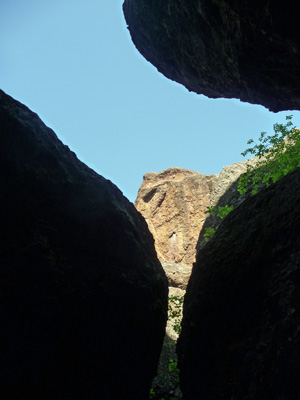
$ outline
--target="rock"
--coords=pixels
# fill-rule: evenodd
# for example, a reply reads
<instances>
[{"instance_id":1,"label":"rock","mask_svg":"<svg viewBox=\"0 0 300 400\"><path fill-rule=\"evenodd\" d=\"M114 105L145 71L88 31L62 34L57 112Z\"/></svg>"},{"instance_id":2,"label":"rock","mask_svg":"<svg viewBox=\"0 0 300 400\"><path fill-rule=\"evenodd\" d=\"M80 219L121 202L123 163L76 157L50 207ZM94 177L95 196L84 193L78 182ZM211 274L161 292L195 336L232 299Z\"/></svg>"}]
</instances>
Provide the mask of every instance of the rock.
<instances>
[{"instance_id":1,"label":"rock","mask_svg":"<svg viewBox=\"0 0 300 400\"><path fill-rule=\"evenodd\" d=\"M170 287L174 288L178 288L184 290L186 289L191 273L192 269L193 268L189 266L166 262L161 262L163 268L166 274L168 280L169 288L170 290Z\"/></svg>"},{"instance_id":2,"label":"rock","mask_svg":"<svg viewBox=\"0 0 300 400\"><path fill-rule=\"evenodd\" d=\"M258 158L254 158L241 162L235 163L231 165L223 167L222 171L218 176L216 183L212 192L209 206L223 207L227 205L235 208L241 204L252 193L250 192L241 195L238 191L238 184L240 176L247 171L247 165L254 167L258 160ZM213 215L208 215L203 224L197 244L197 252L199 252L206 242L204 235L207 228L212 228L216 229L223 220L215 214Z\"/></svg>"},{"instance_id":3,"label":"rock","mask_svg":"<svg viewBox=\"0 0 300 400\"><path fill-rule=\"evenodd\" d=\"M242 2L235 0L191 0L187 1L171 0L153 0L149 6L149 0L125 0L123 7L125 18L133 41L140 53L168 78L184 85L188 90L214 98L238 98L246 102L263 105L275 112L283 110L300 109L300 98L299 94L300 80L299 72L300 64L300 37L298 31L298 3L290 1L286 3L266 0L246 0Z\"/></svg>"},{"instance_id":4,"label":"rock","mask_svg":"<svg viewBox=\"0 0 300 400\"><path fill-rule=\"evenodd\" d=\"M183 298L185 294L185 290L173 287L169 287L169 304L168 319L166 329L166 333L162 350L160 356L157 374L152 383L152 387L155 393L155 399L163 399L179 400L183 399L179 386L179 371L177 367L177 361L178 359L176 351L176 342L178 338L178 327L180 326L182 318L182 312Z\"/></svg>"},{"instance_id":5,"label":"rock","mask_svg":"<svg viewBox=\"0 0 300 400\"><path fill-rule=\"evenodd\" d=\"M178 332L174 326L178 326L181 324L182 316L183 301L180 301L184 298L186 291L182 289L174 287L169 287L169 317L167 322L166 331L167 336L175 342L176 341L177 341L179 335ZM178 316L173 316L171 315L173 311L175 311L177 315ZM179 301L176 300L178 299Z\"/></svg>"},{"instance_id":6,"label":"rock","mask_svg":"<svg viewBox=\"0 0 300 400\"><path fill-rule=\"evenodd\" d=\"M247 166L249 165L254 166L257 159L252 159L232 164L228 166L224 166L221 172L218 176L218 178L214 187L211 197L210 205L216 205L222 203L228 204L233 197L236 197L235 201L231 200L231 204L232 204L236 207L241 204L244 199L237 191L237 183L241 175L247 171Z\"/></svg>"},{"instance_id":7,"label":"rock","mask_svg":"<svg viewBox=\"0 0 300 400\"><path fill-rule=\"evenodd\" d=\"M0 399L61 400L104 399L108 400L147 399L151 383L154 377L164 336L167 313L167 280L155 253L153 239L144 220L131 204L113 184L97 174L78 160L75 154L60 142L52 130L46 127L39 118L26 107L0 91L0 181L1 185L0 206L0 310L1 328Z\"/></svg>"},{"instance_id":8,"label":"rock","mask_svg":"<svg viewBox=\"0 0 300 400\"><path fill-rule=\"evenodd\" d=\"M170 371L170 360L177 362L176 345L173 339L172 341L166 334L165 338L163 348L159 362L158 370L158 374L155 378L152 383L152 387L155 393L155 399L160 399L183 400L182 394L179 387L179 374L177 369L175 368Z\"/></svg>"},{"instance_id":9,"label":"rock","mask_svg":"<svg viewBox=\"0 0 300 400\"><path fill-rule=\"evenodd\" d=\"M196 245L198 236L206 216L205 212L210 201L211 194L217 179L217 175L205 175L192 171L180 168L171 168L157 173L148 173L144 175L143 182L139 190L135 205L137 209L144 217L155 240L155 246L159 260L173 263L186 265L191 267L195 259Z\"/></svg>"},{"instance_id":10,"label":"rock","mask_svg":"<svg viewBox=\"0 0 300 400\"><path fill-rule=\"evenodd\" d=\"M211 240L201 250L198 254L187 289L184 306L182 332L178 344L179 365L181 372L181 389L186 400L206 400L251 399L262 400L285 399L293 400L300 398L300 295L300 209L299 205L300 191L300 168L254 196L249 197L226 217Z\"/></svg>"}]
</instances>

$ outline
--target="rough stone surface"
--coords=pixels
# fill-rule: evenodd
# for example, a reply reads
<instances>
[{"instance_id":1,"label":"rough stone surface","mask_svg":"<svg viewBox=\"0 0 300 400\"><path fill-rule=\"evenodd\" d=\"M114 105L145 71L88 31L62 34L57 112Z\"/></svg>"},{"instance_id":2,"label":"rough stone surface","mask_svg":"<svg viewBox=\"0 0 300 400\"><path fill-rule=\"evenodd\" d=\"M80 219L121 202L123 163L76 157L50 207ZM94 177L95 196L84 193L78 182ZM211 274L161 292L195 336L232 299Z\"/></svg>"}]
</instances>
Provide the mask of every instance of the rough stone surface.
<instances>
[{"instance_id":1,"label":"rough stone surface","mask_svg":"<svg viewBox=\"0 0 300 400\"><path fill-rule=\"evenodd\" d=\"M184 400L181 392L179 386L179 378L178 371L174 370L170 371L169 367L170 363L170 360L177 361L176 345L175 341L171 339L166 334L164 342L163 349L159 362L158 369L158 374L152 382L152 386L155 392L155 399L176 400Z\"/></svg>"},{"instance_id":2,"label":"rough stone surface","mask_svg":"<svg viewBox=\"0 0 300 400\"><path fill-rule=\"evenodd\" d=\"M191 266L195 259L195 249L200 230L202 226L206 216L205 212L210 201L211 193L217 179L217 175L205 175L192 171L180 168L170 168L161 172L145 174L143 182L139 190L135 205L137 209L144 217L155 240L155 246L159 260L184 265Z\"/></svg>"},{"instance_id":3,"label":"rough stone surface","mask_svg":"<svg viewBox=\"0 0 300 400\"><path fill-rule=\"evenodd\" d=\"M179 340L178 347L181 375L181 386L185 400L279 400L283 399L292 400L300 398L300 226L300 169L298 169L256 195L248 198L226 217L209 243L206 244L198 254L187 289L184 306L182 334Z\"/></svg>"},{"instance_id":4,"label":"rough stone surface","mask_svg":"<svg viewBox=\"0 0 300 400\"><path fill-rule=\"evenodd\" d=\"M210 206L223 207L227 205L235 208L241 204L251 194L240 194L237 189L240 176L247 171L247 165L253 167L259 159L254 158L245 161L232 164L224 167L218 177L211 195ZM213 215L208 215L203 224L197 244L197 253L206 244L204 235L207 228L217 228L222 221L220 217L219 218L216 213Z\"/></svg>"},{"instance_id":5,"label":"rough stone surface","mask_svg":"<svg viewBox=\"0 0 300 400\"><path fill-rule=\"evenodd\" d=\"M191 273L192 267L189 266L172 263L166 262L161 262L163 268L166 274L168 281L169 287L183 289L181 290L185 290L187 286L189 278Z\"/></svg>"},{"instance_id":6,"label":"rough stone surface","mask_svg":"<svg viewBox=\"0 0 300 400\"><path fill-rule=\"evenodd\" d=\"M300 109L300 37L298 29L298 3L289 1L287 2L263 0L163 0L125 0L123 10L133 42L142 55L167 77L184 85L188 90L214 98L237 98L250 103L261 104L273 111Z\"/></svg>"},{"instance_id":7,"label":"rough stone surface","mask_svg":"<svg viewBox=\"0 0 300 400\"><path fill-rule=\"evenodd\" d=\"M108 400L147 399L151 383L154 377L164 336L167 313L167 280L156 255L152 237L143 218L115 186L80 162L77 158L36 115L23 105L0 91L0 271L0 317L1 321L0 338L1 347L0 368L0 398L8 400L61 400L104 399Z\"/></svg>"},{"instance_id":8,"label":"rough stone surface","mask_svg":"<svg viewBox=\"0 0 300 400\"><path fill-rule=\"evenodd\" d=\"M182 394L179 387L179 370L176 368L170 370L170 360L177 362L178 359L176 351L176 342L178 338L178 332L174 329L174 325L180 324L182 317L182 303L174 300L169 301L169 317L166 328L166 333L162 350L158 366L158 373L152 383L156 395L154 399L177 400L183 400ZM172 298L176 297L183 298L186 291L176 287L169 287L169 297ZM172 315L176 311L176 316Z\"/></svg>"}]
</instances>

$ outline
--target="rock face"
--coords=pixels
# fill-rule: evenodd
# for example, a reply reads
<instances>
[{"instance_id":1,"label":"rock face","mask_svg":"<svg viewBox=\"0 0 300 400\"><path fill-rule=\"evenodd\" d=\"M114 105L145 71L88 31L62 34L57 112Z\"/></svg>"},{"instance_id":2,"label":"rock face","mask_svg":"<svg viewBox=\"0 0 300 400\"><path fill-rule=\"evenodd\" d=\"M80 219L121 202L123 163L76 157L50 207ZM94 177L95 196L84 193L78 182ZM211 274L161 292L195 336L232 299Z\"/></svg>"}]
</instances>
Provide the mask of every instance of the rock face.
<instances>
[{"instance_id":1,"label":"rock face","mask_svg":"<svg viewBox=\"0 0 300 400\"><path fill-rule=\"evenodd\" d=\"M247 0L243 1L231 0L184 0L152 0L150 4L148 0L125 0L123 7L124 13L133 42L142 55L167 77L184 85L188 90L214 98L222 97L229 98L237 98L250 103L261 104L273 111L300 109L300 77L298 72L300 67L300 37L298 31L298 11L296 2L283 3L279 1L259 0Z\"/></svg>"},{"instance_id":2,"label":"rock face","mask_svg":"<svg viewBox=\"0 0 300 400\"><path fill-rule=\"evenodd\" d=\"M223 207L227 205L235 208L241 204L251 194L240 194L237 189L240 176L247 171L247 165L254 166L258 160L256 157L242 162L235 163L229 166L224 167L218 177L211 195L210 206ZM220 217L219 218L216 213L213 215L207 215L200 233L199 239L197 245L197 252L206 244L204 235L206 231L206 228L217 228L222 221Z\"/></svg>"},{"instance_id":3,"label":"rock face","mask_svg":"<svg viewBox=\"0 0 300 400\"><path fill-rule=\"evenodd\" d=\"M0 205L0 308L1 328L0 399L62 400L101 399L112 400L147 399L151 382L154 377L164 336L167 313L167 280L156 255L152 237L145 222L133 206L114 185L81 163L76 157L37 116L26 107L0 91L0 180L1 184Z\"/></svg>"},{"instance_id":4,"label":"rock face","mask_svg":"<svg viewBox=\"0 0 300 400\"><path fill-rule=\"evenodd\" d=\"M192 267L187 266L174 263L165 262L161 262L162 266L165 272L168 279L169 288L170 290L170 287L179 289L184 290L186 289L191 273L192 269Z\"/></svg>"},{"instance_id":5,"label":"rock face","mask_svg":"<svg viewBox=\"0 0 300 400\"><path fill-rule=\"evenodd\" d=\"M145 174L143 182L139 190L135 205L144 217L155 240L155 245L158 257L162 261L190 266L195 260L195 249L200 230L206 217L205 212L210 201L211 194L217 179L217 175L205 175L189 170L178 168L171 168L158 173L149 173Z\"/></svg>"},{"instance_id":6,"label":"rock face","mask_svg":"<svg viewBox=\"0 0 300 400\"><path fill-rule=\"evenodd\" d=\"M226 217L211 240L200 250L188 285L185 299L182 332L178 346L181 375L182 390L186 400L272 400L287 399L292 400L300 398L300 253L300 209L299 205L300 191L300 168L256 195L248 198Z\"/></svg>"}]
</instances>

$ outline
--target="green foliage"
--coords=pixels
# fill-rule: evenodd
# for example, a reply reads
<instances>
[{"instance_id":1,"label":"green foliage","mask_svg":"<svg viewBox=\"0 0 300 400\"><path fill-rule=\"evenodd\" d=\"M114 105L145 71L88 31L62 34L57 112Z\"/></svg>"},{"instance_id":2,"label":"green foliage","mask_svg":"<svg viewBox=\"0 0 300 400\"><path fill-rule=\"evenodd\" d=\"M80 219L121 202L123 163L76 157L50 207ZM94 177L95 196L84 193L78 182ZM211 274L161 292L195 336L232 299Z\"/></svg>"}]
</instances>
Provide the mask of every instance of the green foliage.
<instances>
[{"instance_id":1,"label":"green foliage","mask_svg":"<svg viewBox=\"0 0 300 400\"><path fill-rule=\"evenodd\" d=\"M232 206L225 205L224 207L218 206L220 207L215 206L211 206L207 207L207 211L204 213L207 213L211 215L218 214L216 215L222 219L226 216L232 211L234 207Z\"/></svg>"},{"instance_id":2,"label":"green foliage","mask_svg":"<svg viewBox=\"0 0 300 400\"><path fill-rule=\"evenodd\" d=\"M205 228L205 230L204 237L206 242L208 242L213 235L215 234L216 230L216 228Z\"/></svg>"},{"instance_id":3,"label":"green foliage","mask_svg":"<svg viewBox=\"0 0 300 400\"><path fill-rule=\"evenodd\" d=\"M268 187L270 184L274 183L292 171L300 165L300 130L295 127L291 120L293 116L286 116L286 124L273 124L274 134L270 137L266 132L262 132L258 140L258 144L251 138L246 144L255 144L242 153L243 157L249 154L259 157L259 161L253 166L248 165L247 172L240 177L238 185L238 190L240 194L248 192L251 187L251 194L255 194L264 186Z\"/></svg>"},{"instance_id":4,"label":"green foliage","mask_svg":"<svg viewBox=\"0 0 300 400\"><path fill-rule=\"evenodd\" d=\"M184 299L183 296L169 296L168 301L169 299L168 306L168 313L169 319L172 319L173 328L175 332L179 335L181 332L181 310Z\"/></svg>"},{"instance_id":5,"label":"green foliage","mask_svg":"<svg viewBox=\"0 0 300 400\"><path fill-rule=\"evenodd\" d=\"M204 212L207 214L214 215L216 213L217 209L217 207L215 206L208 206L207 209L208 210Z\"/></svg>"},{"instance_id":6,"label":"green foliage","mask_svg":"<svg viewBox=\"0 0 300 400\"><path fill-rule=\"evenodd\" d=\"M219 207L213 206L207 207L207 209L206 213L213 215L217 213L217 216L222 219L226 216L232 211L234 207L232 206L226 205L223 207ZM211 237L213 237L215 233L217 228L205 228L204 238L207 243L209 241Z\"/></svg>"},{"instance_id":7,"label":"green foliage","mask_svg":"<svg viewBox=\"0 0 300 400\"><path fill-rule=\"evenodd\" d=\"M169 362L168 368L170 372L174 372L178 374L179 377L179 373L178 364L177 360L170 359Z\"/></svg>"},{"instance_id":8,"label":"green foliage","mask_svg":"<svg viewBox=\"0 0 300 400\"><path fill-rule=\"evenodd\" d=\"M232 206L225 205L224 207L220 207L218 208L218 212L217 216L221 218L222 219L226 216L232 211L234 207Z\"/></svg>"},{"instance_id":9,"label":"green foliage","mask_svg":"<svg viewBox=\"0 0 300 400\"><path fill-rule=\"evenodd\" d=\"M253 146L248 148L241 154L244 156L250 154L258 158L258 162L252 165L248 164L246 173L240 176L238 184L238 192L241 194L248 192L251 188L252 195L257 194L262 187L267 187L271 184L276 182L296 168L300 166L300 130L295 127L292 122L292 116L286 116L286 124L281 124L277 123L273 125L274 134L268 136L266 132L262 132L256 144L252 138L247 143L248 145L253 144ZM226 205L224 207L208 206L206 213L213 215L215 214L222 219L232 211L233 207ZM204 236L206 243L213 236L217 228L206 228Z\"/></svg>"}]
</instances>

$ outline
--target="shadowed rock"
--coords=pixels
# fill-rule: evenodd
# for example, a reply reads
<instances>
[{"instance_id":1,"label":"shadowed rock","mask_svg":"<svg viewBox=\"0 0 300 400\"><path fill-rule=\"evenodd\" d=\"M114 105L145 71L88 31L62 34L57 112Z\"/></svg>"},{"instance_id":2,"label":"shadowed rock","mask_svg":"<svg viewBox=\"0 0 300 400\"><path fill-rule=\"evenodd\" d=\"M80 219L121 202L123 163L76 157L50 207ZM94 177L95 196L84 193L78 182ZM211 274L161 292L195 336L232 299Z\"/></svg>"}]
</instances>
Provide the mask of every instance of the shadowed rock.
<instances>
[{"instance_id":1,"label":"shadowed rock","mask_svg":"<svg viewBox=\"0 0 300 400\"><path fill-rule=\"evenodd\" d=\"M227 205L235 208L241 204L247 197L251 196L251 190L241 195L238 191L238 184L241 175L247 171L247 166L254 167L258 159L256 157L245 161L232 164L224 167L218 177L212 193L209 206L217 206L218 209ZM207 228L212 228L217 229L217 228L223 220L218 216L218 212L216 212L212 215L208 214L201 230L197 245L197 252L201 251L201 249L205 244L207 239L204 237Z\"/></svg>"},{"instance_id":2,"label":"shadowed rock","mask_svg":"<svg viewBox=\"0 0 300 400\"><path fill-rule=\"evenodd\" d=\"M0 286L1 353L0 370L0 399L61 400L103 399L108 400L147 399L151 382L155 374L164 335L167 310L167 280L155 253L153 239L144 220L116 186L94 172L78 160L75 154L60 142L52 130L46 127L39 118L26 107L0 91Z\"/></svg>"},{"instance_id":3,"label":"shadowed rock","mask_svg":"<svg viewBox=\"0 0 300 400\"><path fill-rule=\"evenodd\" d=\"M298 14L297 3L289 1L249 0L242 1L232 0L151 0L125 0L123 7L125 17L133 41L140 53L168 78L184 85L188 90L214 98L237 98L250 103L261 104L273 111L300 109L300 76L298 72L300 67L300 37L298 31Z\"/></svg>"},{"instance_id":4,"label":"shadowed rock","mask_svg":"<svg viewBox=\"0 0 300 400\"><path fill-rule=\"evenodd\" d=\"M276 400L287 399L292 400L300 398L300 247L300 170L298 169L267 189L262 190L258 195L248 198L226 217L211 240L200 250L186 291L182 331L178 346L181 375L182 391L186 400L250 400Z\"/></svg>"}]
</instances>

